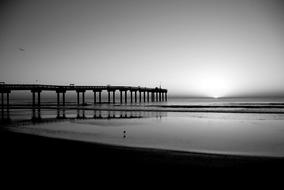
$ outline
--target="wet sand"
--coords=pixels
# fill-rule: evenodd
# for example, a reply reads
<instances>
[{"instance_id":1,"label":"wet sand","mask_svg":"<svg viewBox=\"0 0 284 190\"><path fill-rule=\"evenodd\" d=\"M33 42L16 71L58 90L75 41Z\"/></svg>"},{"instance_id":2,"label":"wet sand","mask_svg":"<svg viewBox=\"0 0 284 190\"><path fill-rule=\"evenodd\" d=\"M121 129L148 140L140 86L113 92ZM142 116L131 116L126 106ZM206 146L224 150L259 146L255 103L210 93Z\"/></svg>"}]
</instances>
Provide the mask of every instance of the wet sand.
<instances>
[{"instance_id":1,"label":"wet sand","mask_svg":"<svg viewBox=\"0 0 284 190\"><path fill-rule=\"evenodd\" d=\"M53 187L79 187L80 189L84 187L92 187L96 189L103 189L109 187L128 189L144 188L146 189L156 187L161 189L162 187L178 189L185 187L204 187L208 188L233 187L242 187L250 185L254 187L262 186L263 182L271 187L281 185L282 178L281 174L284 168L284 160L272 158L235 156L204 154L137 148L129 148L67 140L56 139L44 137L1 131L1 185L7 184L10 187Z\"/></svg>"},{"instance_id":2,"label":"wet sand","mask_svg":"<svg viewBox=\"0 0 284 190\"><path fill-rule=\"evenodd\" d=\"M35 169L35 171L41 172L47 170L56 170L60 169L64 172L71 170L79 170L84 168L90 170L94 170L99 173L114 171L135 172L142 171L154 171L159 172L167 170L199 171L229 171L231 172L236 170L257 173L257 171L271 171L275 172L280 171L284 168L284 160L280 158L266 157L237 156L227 155L195 153L163 150L143 148L133 148L116 146L59 139L30 135L11 132L5 130L1 130L2 163L7 166L8 170L16 172Z\"/></svg>"},{"instance_id":3,"label":"wet sand","mask_svg":"<svg viewBox=\"0 0 284 190\"><path fill-rule=\"evenodd\" d=\"M44 181L44 184L52 184L56 180L67 179L69 184L75 181L83 181L82 178L96 186L104 180L108 180L107 184L112 184L114 179L119 182L113 184L124 187L128 186L132 179L139 182L138 184L146 183L150 180L155 181L159 179L164 186L168 181L185 180L188 184L188 186L192 186L196 179L202 181L199 185L204 184L208 184L208 180L213 180L217 183L233 182L234 185L239 184L244 180L258 183L263 181L268 182L272 176L274 185L279 177L282 181L281 177L284 167L284 158L227 155L174 151L145 148L135 148L106 145L97 143L68 140L24 134L11 132L0 128L1 154L1 172L6 177L1 179L3 181L8 178L13 180L14 182L20 179L33 183L39 179ZM84 108L84 110L93 110L93 108Z\"/></svg>"}]
</instances>

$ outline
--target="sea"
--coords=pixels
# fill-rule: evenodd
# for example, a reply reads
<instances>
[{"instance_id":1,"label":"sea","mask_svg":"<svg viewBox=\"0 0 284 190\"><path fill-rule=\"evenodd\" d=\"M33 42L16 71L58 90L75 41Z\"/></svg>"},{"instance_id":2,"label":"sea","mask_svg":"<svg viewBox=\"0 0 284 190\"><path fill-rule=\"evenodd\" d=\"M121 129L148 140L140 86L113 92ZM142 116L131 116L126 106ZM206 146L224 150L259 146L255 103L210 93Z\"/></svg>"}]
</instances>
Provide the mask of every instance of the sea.
<instances>
[{"instance_id":1,"label":"sea","mask_svg":"<svg viewBox=\"0 0 284 190\"><path fill-rule=\"evenodd\" d=\"M42 96L41 107L31 107L31 97L21 96L11 96L9 109L8 112L5 105L1 112L1 126L11 131L15 132L55 138L65 139L110 145L138 148L160 149L172 151L234 155L277 157L284 157L284 98L179 98L169 97L167 102L148 102L134 103L126 102L121 103L117 98L115 103L107 103L106 97L103 97L102 104L94 104L93 97L90 95L86 97L85 105L77 105L75 96L66 96L66 105L57 107L56 102L56 97L48 96Z\"/></svg>"}]
</instances>

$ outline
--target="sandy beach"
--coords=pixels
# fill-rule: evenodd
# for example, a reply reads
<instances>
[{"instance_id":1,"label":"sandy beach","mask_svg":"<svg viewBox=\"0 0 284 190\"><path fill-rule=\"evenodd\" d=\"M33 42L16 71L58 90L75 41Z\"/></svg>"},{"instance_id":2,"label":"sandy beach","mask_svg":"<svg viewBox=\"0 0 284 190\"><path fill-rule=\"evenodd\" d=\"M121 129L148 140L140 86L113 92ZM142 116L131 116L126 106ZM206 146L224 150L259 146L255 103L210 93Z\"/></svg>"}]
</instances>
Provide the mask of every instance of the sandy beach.
<instances>
[{"instance_id":1,"label":"sandy beach","mask_svg":"<svg viewBox=\"0 0 284 190\"><path fill-rule=\"evenodd\" d=\"M281 146L282 138L282 114L251 114L245 113L239 114L217 113L211 112L207 114L201 113L173 113L169 112L165 115L155 116L161 112L132 112L125 108L129 112L122 112L119 107L114 110L105 107L106 111L82 108L87 113L85 118L76 118L77 110L66 109L66 118L56 118L57 109L42 109L41 113L43 117L37 120L32 120L32 110L27 110L11 109L11 123L3 123L0 134L2 171L8 179L38 178L50 181L63 178L78 180L83 178L98 183L104 180L129 181L129 179L162 180L168 179L172 181L183 179L193 181L197 180L216 181L220 179L232 182L267 180L272 176L276 179L280 177L279 173L283 171L284 163ZM193 148L203 146L218 150L222 150L223 154L206 151L195 152ZM238 154L238 149L250 154ZM127 131L125 139L123 136L123 130ZM204 131L208 132L206 137L204 137ZM179 136L179 142L174 138Z\"/></svg>"},{"instance_id":2,"label":"sandy beach","mask_svg":"<svg viewBox=\"0 0 284 190\"><path fill-rule=\"evenodd\" d=\"M9 169L22 170L26 169L55 170L63 168L68 170L72 168L75 169L85 168L99 170L103 172L111 170L138 171L143 170L156 171L171 170L220 171L232 171L237 170L256 173L255 172L261 170L270 170L275 172L284 168L284 160L280 158L266 157L240 156L195 153L163 150L144 148L133 148L75 141L58 139L31 135L16 133L1 129L2 163L6 163Z\"/></svg>"}]
</instances>

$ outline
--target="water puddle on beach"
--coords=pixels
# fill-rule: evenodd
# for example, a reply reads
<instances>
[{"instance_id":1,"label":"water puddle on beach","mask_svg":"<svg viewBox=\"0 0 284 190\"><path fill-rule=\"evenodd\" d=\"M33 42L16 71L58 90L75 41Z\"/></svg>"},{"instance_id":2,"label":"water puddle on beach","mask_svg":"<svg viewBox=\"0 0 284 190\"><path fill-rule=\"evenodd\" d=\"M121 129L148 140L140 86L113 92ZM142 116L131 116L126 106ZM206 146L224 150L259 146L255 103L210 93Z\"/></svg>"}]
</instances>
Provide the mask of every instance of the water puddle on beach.
<instances>
[{"instance_id":1,"label":"water puddle on beach","mask_svg":"<svg viewBox=\"0 0 284 190\"><path fill-rule=\"evenodd\" d=\"M21 122L11 124L9 129L13 131L50 137L76 140L114 145L132 147L137 147L196 152L246 155L267 156L284 156L284 118L283 114L265 114L243 113L204 113L153 111L117 111L113 110L109 111L87 110L86 111L66 110L63 115L58 114L58 110L41 110L41 119L27 120L22 119L31 114L31 110L15 110L10 113Z\"/></svg>"}]
</instances>

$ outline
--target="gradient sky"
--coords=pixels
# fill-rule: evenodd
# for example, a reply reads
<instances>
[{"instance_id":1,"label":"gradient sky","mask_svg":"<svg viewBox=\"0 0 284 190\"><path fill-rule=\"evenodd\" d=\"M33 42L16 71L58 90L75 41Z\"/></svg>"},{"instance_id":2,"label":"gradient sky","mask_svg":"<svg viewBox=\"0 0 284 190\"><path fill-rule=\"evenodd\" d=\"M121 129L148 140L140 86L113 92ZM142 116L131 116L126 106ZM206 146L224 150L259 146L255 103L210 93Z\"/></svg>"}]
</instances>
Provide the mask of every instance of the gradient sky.
<instances>
[{"instance_id":1,"label":"gradient sky","mask_svg":"<svg viewBox=\"0 0 284 190\"><path fill-rule=\"evenodd\" d=\"M169 89L170 95L202 96L284 96L284 5L283 1L267 0L171 0L94 0L90 1L78 0L14 0L12 1L1 1L0 8L0 80L9 83L24 83L67 84L72 83L86 85L122 85L147 86L152 87L160 85Z\"/></svg>"}]
</instances>

